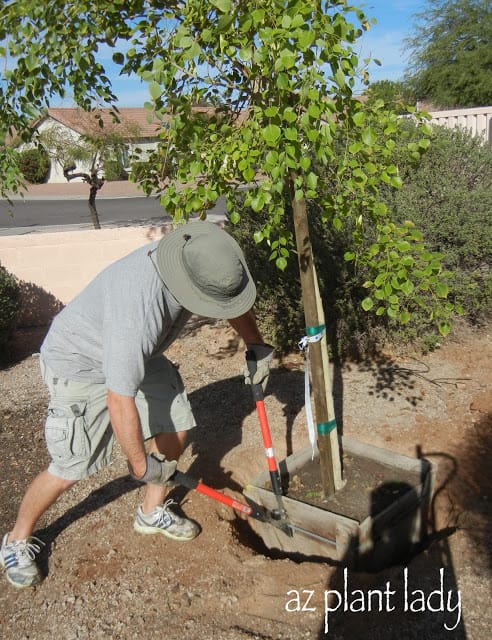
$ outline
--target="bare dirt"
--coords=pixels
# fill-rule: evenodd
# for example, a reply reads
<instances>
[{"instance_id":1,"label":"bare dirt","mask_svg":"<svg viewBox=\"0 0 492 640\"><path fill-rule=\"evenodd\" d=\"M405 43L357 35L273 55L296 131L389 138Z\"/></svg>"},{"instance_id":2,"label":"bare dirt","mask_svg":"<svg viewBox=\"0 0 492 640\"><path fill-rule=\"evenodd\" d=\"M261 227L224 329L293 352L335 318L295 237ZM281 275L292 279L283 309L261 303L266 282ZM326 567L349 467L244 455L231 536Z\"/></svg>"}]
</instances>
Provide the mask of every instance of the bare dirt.
<instances>
[{"instance_id":1,"label":"bare dirt","mask_svg":"<svg viewBox=\"0 0 492 640\"><path fill-rule=\"evenodd\" d=\"M0 637L5 640L111 639L230 640L323 640L461 639L484 640L492 631L491 597L492 341L490 328L477 333L464 330L433 353L417 359L388 356L332 370L339 427L349 437L413 457L418 447L439 469L428 544L407 562L376 573L358 573L330 560L321 562L299 556L290 558L266 549L247 523L230 509L198 493L175 489L173 495L187 515L201 523L202 533L191 544L135 534L131 524L143 490L126 475L126 463L118 448L112 466L64 495L40 521L37 535L47 543L41 562L47 577L39 587L25 591L14 590L3 577L0 583ZM168 353L179 365L199 424L180 464L180 469L227 494L238 496L246 483L266 468L258 422L249 391L242 382L243 349L226 323L194 323ZM0 533L11 528L20 499L29 481L48 462L42 435L47 396L38 374L38 358L29 354L14 365L0 370ZM298 353L273 366L266 406L278 460L308 443L303 406L303 362Z\"/></svg>"},{"instance_id":2,"label":"bare dirt","mask_svg":"<svg viewBox=\"0 0 492 640\"><path fill-rule=\"evenodd\" d=\"M296 500L330 512L352 518L360 523L367 518L376 516L389 507L409 491L416 492L421 482L420 472L383 464L366 456L350 454L343 452L342 459L344 486L332 495L325 496L323 490L319 457L309 461L291 477L285 495Z\"/></svg>"}]
</instances>

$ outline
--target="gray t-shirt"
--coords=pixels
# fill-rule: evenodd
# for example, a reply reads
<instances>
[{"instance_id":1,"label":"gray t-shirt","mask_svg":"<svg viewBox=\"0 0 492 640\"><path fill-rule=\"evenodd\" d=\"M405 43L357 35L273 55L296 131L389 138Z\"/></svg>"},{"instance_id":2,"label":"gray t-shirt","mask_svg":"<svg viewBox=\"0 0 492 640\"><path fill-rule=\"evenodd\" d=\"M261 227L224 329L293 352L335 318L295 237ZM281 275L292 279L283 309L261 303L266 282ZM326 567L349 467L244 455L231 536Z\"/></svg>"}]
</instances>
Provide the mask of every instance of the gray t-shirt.
<instances>
[{"instance_id":1,"label":"gray t-shirt","mask_svg":"<svg viewBox=\"0 0 492 640\"><path fill-rule=\"evenodd\" d=\"M155 260L149 253L159 244L155 242L140 248L106 268L76 297L56 316L41 348L41 356L50 369L61 378L89 380L98 383L104 383L107 388L122 395L134 396L145 374L145 364L151 357L161 354L177 337L191 315L188 311L181 307L165 286L157 271Z\"/></svg>"}]
</instances>

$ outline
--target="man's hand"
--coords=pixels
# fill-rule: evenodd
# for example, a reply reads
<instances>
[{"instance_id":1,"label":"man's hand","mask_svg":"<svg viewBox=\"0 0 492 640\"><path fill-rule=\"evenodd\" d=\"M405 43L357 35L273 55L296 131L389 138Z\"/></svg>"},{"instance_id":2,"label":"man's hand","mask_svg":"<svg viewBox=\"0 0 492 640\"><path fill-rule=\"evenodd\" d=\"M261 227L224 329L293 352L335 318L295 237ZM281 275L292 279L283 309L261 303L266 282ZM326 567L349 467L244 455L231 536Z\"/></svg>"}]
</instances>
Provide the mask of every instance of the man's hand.
<instances>
[{"instance_id":1,"label":"man's hand","mask_svg":"<svg viewBox=\"0 0 492 640\"><path fill-rule=\"evenodd\" d=\"M168 461L162 454L152 453L146 457L146 470L143 476L139 477L135 476L130 465L129 466L129 470L132 477L141 482L158 485L169 486L169 481L175 472L177 465L177 461Z\"/></svg>"},{"instance_id":2,"label":"man's hand","mask_svg":"<svg viewBox=\"0 0 492 640\"><path fill-rule=\"evenodd\" d=\"M246 360L251 359L256 362L256 369L252 377L247 363L243 371L246 384L261 385L264 393L265 392L269 375L270 367L273 357L274 349L271 345L265 344L247 344Z\"/></svg>"}]
</instances>

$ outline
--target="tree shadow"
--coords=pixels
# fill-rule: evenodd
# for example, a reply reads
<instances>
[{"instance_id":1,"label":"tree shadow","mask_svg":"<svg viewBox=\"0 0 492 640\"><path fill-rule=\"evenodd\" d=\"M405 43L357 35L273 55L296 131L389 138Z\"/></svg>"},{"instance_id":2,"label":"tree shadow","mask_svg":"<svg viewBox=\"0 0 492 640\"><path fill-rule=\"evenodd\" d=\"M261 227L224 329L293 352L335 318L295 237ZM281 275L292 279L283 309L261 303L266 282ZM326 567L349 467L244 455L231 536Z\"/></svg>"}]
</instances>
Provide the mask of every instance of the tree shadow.
<instances>
[{"instance_id":1,"label":"tree shadow","mask_svg":"<svg viewBox=\"0 0 492 640\"><path fill-rule=\"evenodd\" d=\"M66 529L80 519L100 509L128 493L136 490L143 485L134 479L129 474L115 479L94 490L84 499L70 508L53 522L44 528L35 531L34 535L46 543L38 557L38 563L43 576L47 576L49 572L48 567L48 561L51 554L53 545L60 534Z\"/></svg>"},{"instance_id":2,"label":"tree shadow","mask_svg":"<svg viewBox=\"0 0 492 640\"><path fill-rule=\"evenodd\" d=\"M20 305L16 325L8 343L5 364L9 365L21 360L39 350L53 317L65 306L54 295L32 282L19 281Z\"/></svg>"},{"instance_id":3,"label":"tree shadow","mask_svg":"<svg viewBox=\"0 0 492 640\"><path fill-rule=\"evenodd\" d=\"M318 640L348 640L354 638L362 640L393 640L397 628L398 636L410 640L432 640L451 636L455 640L465 640L467 636L461 608L461 598L448 541L457 528L448 526L437 530L435 503L439 495L457 475L457 464L455 459L445 453L426 453L425 458L440 457L449 467L447 475L433 494L430 504L420 503L420 519L415 520L416 513L404 513L400 521L384 523L373 531L374 540L368 552L359 545L359 540L352 540L352 551L341 561L340 566L331 578L324 595L324 617L319 629ZM421 530L416 537L415 522L419 522ZM378 503L380 496L373 495L373 504ZM357 548L362 548L360 555L353 552Z\"/></svg>"},{"instance_id":4,"label":"tree shadow","mask_svg":"<svg viewBox=\"0 0 492 640\"><path fill-rule=\"evenodd\" d=\"M468 381L468 378L433 378L429 376L430 366L414 358L414 365L402 366L390 359L380 356L376 356L372 358L364 360L358 364L360 371L371 373L374 379L374 386L369 392L370 396L392 402L397 397L402 397L414 408L422 399L420 394L416 390L416 382L420 379L431 385L441 387L446 384L455 384L462 381Z\"/></svg>"},{"instance_id":5,"label":"tree shadow","mask_svg":"<svg viewBox=\"0 0 492 640\"><path fill-rule=\"evenodd\" d=\"M451 517L459 529L466 532L467 537L471 540L477 552L477 562L483 561L483 566L492 571L492 466L490 462L492 455L492 413L484 413L476 423L470 428L471 434L460 450L460 472L457 479L448 492L452 507Z\"/></svg>"}]
</instances>

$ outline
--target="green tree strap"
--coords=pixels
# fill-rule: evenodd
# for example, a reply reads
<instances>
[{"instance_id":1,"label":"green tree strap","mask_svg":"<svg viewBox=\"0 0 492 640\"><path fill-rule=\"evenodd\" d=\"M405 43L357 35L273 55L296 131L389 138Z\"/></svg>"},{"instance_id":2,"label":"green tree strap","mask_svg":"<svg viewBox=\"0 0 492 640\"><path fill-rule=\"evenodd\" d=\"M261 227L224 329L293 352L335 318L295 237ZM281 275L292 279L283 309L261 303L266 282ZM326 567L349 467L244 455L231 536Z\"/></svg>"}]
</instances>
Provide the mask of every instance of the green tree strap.
<instances>
[{"instance_id":1,"label":"green tree strap","mask_svg":"<svg viewBox=\"0 0 492 640\"><path fill-rule=\"evenodd\" d=\"M331 421L321 423L317 423L317 430L319 436L328 435L329 433L337 428L336 419L329 420Z\"/></svg>"},{"instance_id":2,"label":"green tree strap","mask_svg":"<svg viewBox=\"0 0 492 640\"><path fill-rule=\"evenodd\" d=\"M306 327L305 332L306 330L306 335L309 337L315 336L319 334L324 332L326 329L326 327L323 323L322 325L311 327Z\"/></svg>"}]
</instances>

